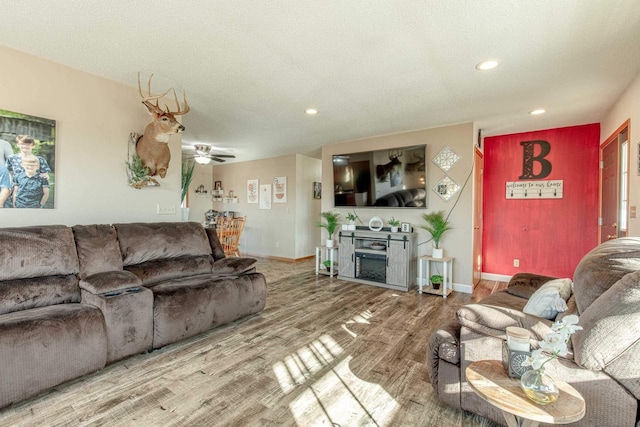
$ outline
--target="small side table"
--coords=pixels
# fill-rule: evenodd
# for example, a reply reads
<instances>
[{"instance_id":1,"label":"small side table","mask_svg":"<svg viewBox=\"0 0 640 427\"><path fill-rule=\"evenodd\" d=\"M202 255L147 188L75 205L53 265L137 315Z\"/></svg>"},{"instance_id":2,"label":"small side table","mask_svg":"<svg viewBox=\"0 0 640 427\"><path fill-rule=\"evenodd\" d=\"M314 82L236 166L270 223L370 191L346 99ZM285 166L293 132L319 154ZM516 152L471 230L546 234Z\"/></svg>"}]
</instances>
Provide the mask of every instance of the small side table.
<instances>
[{"instance_id":1,"label":"small side table","mask_svg":"<svg viewBox=\"0 0 640 427\"><path fill-rule=\"evenodd\" d=\"M317 246L315 249L315 274L318 275L319 274L331 276L337 275L338 273L337 269L335 269L335 261L337 258L336 254L337 254L338 247L329 247L322 245L324 246ZM331 262L329 271L328 272L322 263L326 260L328 260Z\"/></svg>"},{"instance_id":2,"label":"small side table","mask_svg":"<svg viewBox=\"0 0 640 427\"><path fill-rule=\"evenodd\" d=\"M450 257L435 258L431 256L421 256L418 260L419 294L423 293L423 266L426 266L426 279L429 280L430 276L430 266L431 262L439 262L443 264L443 282L440 289L436 290L431 285L427 285L424 289L424 291L431 294L442 295L444 299L452 292L452 266L454 258Z\"/></svg>"},{"instance_id":3,"label":"small side table","mask_svg":"<svg viewBox=\"0 0 640 427\"><path fill-rule=\"evenodd\" d=\"M555 403L547 405L539 405L528 399L520 387L520 380L509 377L501 362L496 360L482 360L471 363L465 370L467 380L473 391L484 400L501 410L509 427L537 427L539 423L558 424L566 424L578 421L585 415L585 401L577 390L565 382L554 379L560 393L558 399Z\"/></svg>"}]
</instances>

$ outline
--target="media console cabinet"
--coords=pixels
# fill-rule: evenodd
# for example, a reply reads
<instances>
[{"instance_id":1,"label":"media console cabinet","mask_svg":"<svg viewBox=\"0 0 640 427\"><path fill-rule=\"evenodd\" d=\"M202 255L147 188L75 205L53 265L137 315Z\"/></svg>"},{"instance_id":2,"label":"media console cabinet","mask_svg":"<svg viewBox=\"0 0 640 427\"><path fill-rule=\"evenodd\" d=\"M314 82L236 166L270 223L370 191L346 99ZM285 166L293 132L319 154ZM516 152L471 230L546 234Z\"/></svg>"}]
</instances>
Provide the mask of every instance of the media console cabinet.
<instances>
[{"instance_id":1,"label":"media console cabinet","mask_svg":"<svg viewBox=\"0 0 640 427\"><path fill-rule=\"evenodd\" d=\"M415 285L417 262L417 233L391 232L386 230L376 231L358 229L354 231L340 231L338 235L338 277L341 279L393 289L406 292Z\"/></svg>"}]
</instances>

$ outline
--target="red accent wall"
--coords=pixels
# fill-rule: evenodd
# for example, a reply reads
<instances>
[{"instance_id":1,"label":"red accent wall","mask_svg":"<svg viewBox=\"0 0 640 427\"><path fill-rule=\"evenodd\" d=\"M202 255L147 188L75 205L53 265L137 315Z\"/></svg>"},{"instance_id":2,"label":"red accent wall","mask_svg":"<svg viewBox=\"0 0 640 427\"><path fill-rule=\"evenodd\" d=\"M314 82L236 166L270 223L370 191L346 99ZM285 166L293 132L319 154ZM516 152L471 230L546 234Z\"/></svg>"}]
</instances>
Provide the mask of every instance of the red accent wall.
<instances>
[{"instance_id":1,"label":"red accent wall","mask_svg":"<svg viewBox=\"0 0 640 427\"><path fill-rule=\"evenodd\" d=\"M585 253L597 245L598 233L597 219L598 215L599 148L600 124L585 125L484 138L483 215L483 273L510 275L520 272L529 272L559 277L572 277L576 266ZM506 182L518 181L523 172L523 148L520 141L547 140L551 146L550 152L545 158L551 162L552 168L550 175L536 180L563 180L563 198L530 200L506 199ZM519 259L520 267L513 267L513 259ZM540 168L536 167L533 174L539 174Z\"/></svg>"}]
</instances>

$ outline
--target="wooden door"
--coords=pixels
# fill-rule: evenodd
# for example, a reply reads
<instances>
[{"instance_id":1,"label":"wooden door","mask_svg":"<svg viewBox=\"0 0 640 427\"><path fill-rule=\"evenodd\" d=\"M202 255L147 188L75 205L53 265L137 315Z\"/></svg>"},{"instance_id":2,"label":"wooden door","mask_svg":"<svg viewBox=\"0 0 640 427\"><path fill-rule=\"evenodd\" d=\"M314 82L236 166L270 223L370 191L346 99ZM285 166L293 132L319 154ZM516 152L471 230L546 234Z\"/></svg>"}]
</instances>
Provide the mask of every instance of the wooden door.
<instances>
[{"instance_id":1,"label":"wooden door","mask_svg":"<svg viewBox=\"0 0 640 427\"><path fill-rule=\"evenodd\" d=\"M483 201L482 197L483 183L482 185L483 175L483 153L477 148L475 148L474 161L473 201L473 286L475 287L481 279L482 271L482 205Z\"/></svg>"},{"instance_id":2,"label":"wooden door","mask_svg":"<svg viewBox=\"0 0 640 427\"><path fill-rule=\"evenodd\" d=\"M599 243L625 236L627 232L628 207L626 202L628 198L628 155L629 151L628 140L628 120L603 144L600 150L600 224Z\"/></svg>"}]
</instances>

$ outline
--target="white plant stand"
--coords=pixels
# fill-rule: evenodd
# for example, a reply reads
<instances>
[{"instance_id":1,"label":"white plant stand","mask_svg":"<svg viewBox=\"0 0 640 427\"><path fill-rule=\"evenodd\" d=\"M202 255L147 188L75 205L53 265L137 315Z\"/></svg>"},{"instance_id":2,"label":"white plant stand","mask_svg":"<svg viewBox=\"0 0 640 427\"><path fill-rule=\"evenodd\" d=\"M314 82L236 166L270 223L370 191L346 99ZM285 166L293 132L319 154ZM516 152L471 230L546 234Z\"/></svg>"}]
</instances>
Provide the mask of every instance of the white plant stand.
<instances>
[{"instance_id":1,"label":"white plant stand","mask_svg":"<svg viewBox=\"0 0 640 427\"><path fill-rule=\"evenodd\" d=\"M432 256L421 256L418 261L418 277L419 293L422 294L424 292L431 294L440 295L445 299L452 292L452 267L454 258L452 257L433 258ZM433 262L439 262L443 264L442 269L443 282L440 289L434 289L431 285L423 286L423 270L426 274L426 280L429 280L431 273L430 264Z\"/></svg>"},{"instance_id":2,"label":"white plant stand","mask_svg":"<svg viewBox=\"0 0 640 427\"><path fill-rule=\"evenodd\" d=\"M334 276L338 274L335 263L338 257L337 256L338 247L328 247L324 245L322 246L317 246L315 249L315 275L321 274L323 275ZM328 260L331 262L329 271L328 272L322 263L326 260Z\"/></svg>"}]
</instances>

